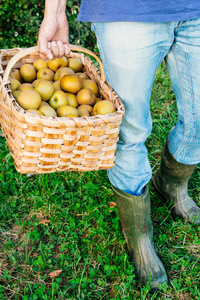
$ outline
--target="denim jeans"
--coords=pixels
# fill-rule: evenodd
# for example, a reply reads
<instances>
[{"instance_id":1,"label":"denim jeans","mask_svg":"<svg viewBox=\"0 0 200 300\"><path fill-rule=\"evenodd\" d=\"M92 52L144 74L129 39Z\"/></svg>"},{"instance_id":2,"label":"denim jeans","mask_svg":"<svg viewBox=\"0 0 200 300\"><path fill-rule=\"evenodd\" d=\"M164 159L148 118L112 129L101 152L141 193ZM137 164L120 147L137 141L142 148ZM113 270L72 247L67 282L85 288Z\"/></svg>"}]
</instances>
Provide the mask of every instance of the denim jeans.
<instances>
[{"instance_id":1,"label":"denim jeans","mask_svg":"<svg viewBox=\"0 0 200 300\"><path fill-rule=\"evenodd\" d=\"M200 162L200 19L194 19L194 20L175 22L146 23L134 22L117 22L93 23L92 27L96 34L98 46L105 69L106 78L110 84L121 98L125 106L125 115L120 128L120 133L116 153L116 163L114 167L108 171L108 175L109 179L114 186L130 194L139 195L143 192L145 186L151 178L152 173L148 158L147 150L144 144L152 129L152 121L149 103L151 92L156 70L164 58L170 75L174 93L176 97L178 110L178 119L175 127L171 129L169 136L169 147L170 151L177 161L184 164L196 164Z\"/></svg>"}]
</instances>

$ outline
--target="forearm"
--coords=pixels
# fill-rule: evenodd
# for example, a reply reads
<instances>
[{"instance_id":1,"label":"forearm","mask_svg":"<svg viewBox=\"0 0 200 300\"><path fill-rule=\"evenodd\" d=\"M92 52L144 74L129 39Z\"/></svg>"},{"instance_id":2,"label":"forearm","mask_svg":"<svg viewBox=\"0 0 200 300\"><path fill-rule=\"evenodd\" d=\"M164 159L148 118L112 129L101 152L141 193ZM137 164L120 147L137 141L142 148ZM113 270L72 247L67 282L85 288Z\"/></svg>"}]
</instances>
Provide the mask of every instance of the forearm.
<instances>
[{"instance_id":1,"label":"forearm","mask_svg":"<svg viewBox=\"0 0 200 300\"><path fill-rule=\"evenodd\" d=\"M66 7L67 1L68 0L45 0L45 8L44 17L46 18L51 17L58 18L65 14Z\"/></svg>"}]
</instances>

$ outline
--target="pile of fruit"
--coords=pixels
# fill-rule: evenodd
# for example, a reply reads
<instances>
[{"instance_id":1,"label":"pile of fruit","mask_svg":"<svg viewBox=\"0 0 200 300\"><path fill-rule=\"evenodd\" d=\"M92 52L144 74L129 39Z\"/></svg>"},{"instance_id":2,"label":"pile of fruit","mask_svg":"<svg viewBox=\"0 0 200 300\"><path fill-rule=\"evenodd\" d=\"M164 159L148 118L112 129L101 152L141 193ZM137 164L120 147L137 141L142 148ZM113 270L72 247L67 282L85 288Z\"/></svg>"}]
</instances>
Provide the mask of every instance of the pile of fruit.
<instances>
[{"instance_id":1,"label":"pile of fruit","mask_svg":"<svg viewBox=\"0 0 200 300\"><path fill-rule=\"evenodd\" d=\"M64 57L53 60L45 61L41 59L36 60L33 64L24 63L19 69L12 69L9 75L10 87L16 100L23 109L30 113L52 117L54 116L63 117L80 117L101 114L109 114L116 111L114 104L108 100L101 100L99 97L99 92L97 84L91 79L87 75L83 70L83 66L81 60L78 58L68 58Z\"/></svg>"}]
</instances>

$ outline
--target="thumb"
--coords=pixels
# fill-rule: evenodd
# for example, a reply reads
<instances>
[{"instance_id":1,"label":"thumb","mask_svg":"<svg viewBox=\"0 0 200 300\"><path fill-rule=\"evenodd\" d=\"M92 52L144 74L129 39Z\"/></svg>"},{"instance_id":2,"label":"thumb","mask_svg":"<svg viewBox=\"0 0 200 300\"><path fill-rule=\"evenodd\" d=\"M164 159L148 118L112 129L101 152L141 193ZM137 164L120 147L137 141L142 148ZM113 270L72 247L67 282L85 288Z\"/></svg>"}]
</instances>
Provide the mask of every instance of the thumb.
<instances>
[{"instance_id":1,"label":"thumb","mask_svg":"<svg viewBox=\"0 0 200 300\"><path fill-rule=\"evenodd\" d=\"M48 40L45 36L39 35L38 41L39 51L40 51L39 53L40 57L44 60L49 59L53 59L53 53L52 55L50 47L47 47L51 44L48 41Z\"/></svg>"}]
</instances>

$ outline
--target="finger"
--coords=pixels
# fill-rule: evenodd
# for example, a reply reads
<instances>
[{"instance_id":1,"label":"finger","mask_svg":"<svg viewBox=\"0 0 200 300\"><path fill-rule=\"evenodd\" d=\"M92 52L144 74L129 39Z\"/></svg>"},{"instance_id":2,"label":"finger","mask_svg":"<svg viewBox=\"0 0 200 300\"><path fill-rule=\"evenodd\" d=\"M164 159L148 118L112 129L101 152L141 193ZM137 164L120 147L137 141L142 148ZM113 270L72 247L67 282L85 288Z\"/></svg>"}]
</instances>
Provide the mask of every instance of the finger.
<instances>
[{"instance_id":1,"label":"finger","mask_svg":"<svg viewBox=\"0 0 200 300\"><path fill-rule=\"evenodd\" d=\"M39 55L42 60L46 61L48 59L46 55L44 55L39 52ZM53 56L52 55L52 57L53 57Z\"/></svg>"},{"instance_id":2,"label":"finger","mask_svg":"<svg viewBox=\"0 0 200 300\"><path fill-rule=\"evenodd\" d=\"M65 56L69 55L69 54L71 50L69 46L69 44L64 44L64 50Z\"/></svg>"},{"instance_id":3,"label":"finger","mask_svg":"<svg viewBox=\"0 0 200 300\"><path fill-rule=\"evenodd\" d=\"M51 49L53 56L54 60L55 59L58 57L59 53L58 47L56 42L54 41L52 41L51 44Z\"/></svg>"},{"instance_id":4,"label":"finger","mask_svg":"<svg viewBox=\"0 0 200 300\"><path fill-rule=\"evenodd\" d=\"M61 58L63 57L65 53L64 48L64 46L62 42L61 41L57 41L58 53L58 57Z\"/></svg>"},{"instance_id":5,"label":"finger","mask_svg":"<svg viewBox=\"0 0 200 300\"><path fill-rule=\"evenodd\" d=\"M44 37L40 37L38 40L39 50L39 54L41 58L45 60L48 59L53 59L53 56L51 52L51 49L48 48L48 42Z\"/></svg>"}]
</instances>

